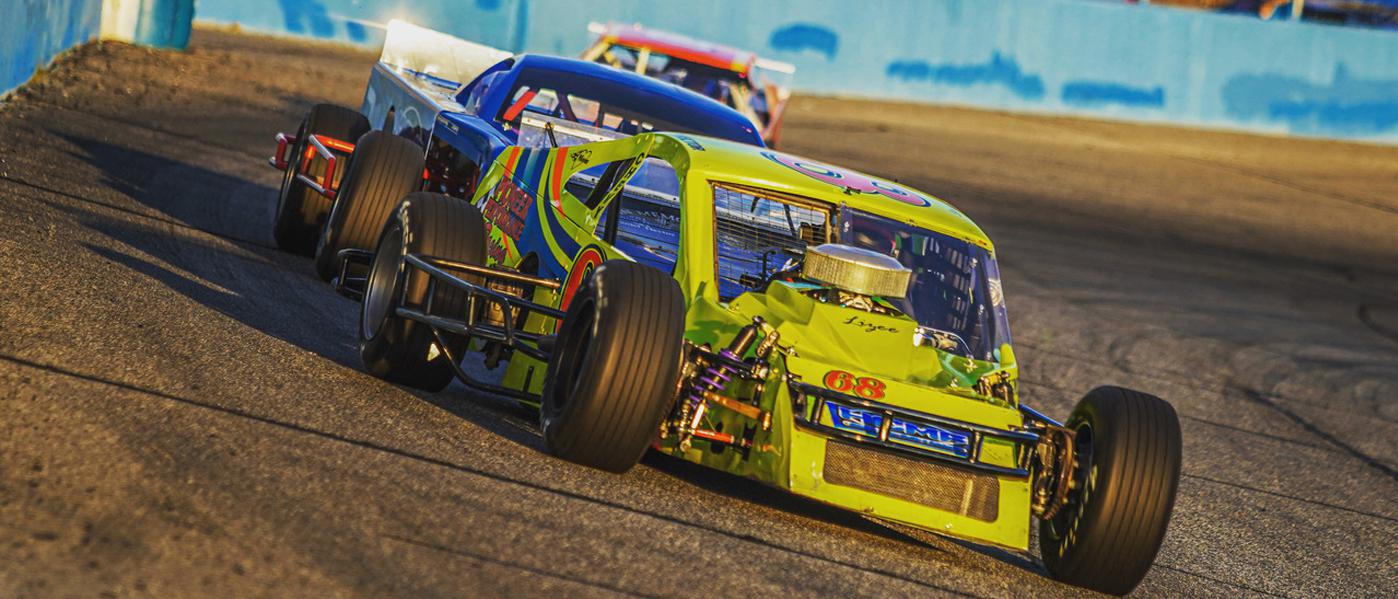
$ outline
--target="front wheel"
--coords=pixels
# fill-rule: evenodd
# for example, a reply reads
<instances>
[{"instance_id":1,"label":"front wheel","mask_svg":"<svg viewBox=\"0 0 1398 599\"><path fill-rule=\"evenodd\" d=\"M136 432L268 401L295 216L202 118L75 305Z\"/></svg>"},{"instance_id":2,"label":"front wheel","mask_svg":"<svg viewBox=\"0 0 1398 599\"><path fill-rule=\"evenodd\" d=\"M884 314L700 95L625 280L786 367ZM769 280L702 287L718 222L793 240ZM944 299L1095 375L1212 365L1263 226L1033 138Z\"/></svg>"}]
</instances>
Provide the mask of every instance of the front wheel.
<instances>
[{"instance_id":1,"label":"front wheel","mask_svg":"<svg viewBox=\"0 0 1398 599\"><path fill-rule=\"evenodd\" d=\"M450 383L455 373L447 355L460 356L466 347L465 339L444 334L448 352L442 352L430 326L398 315L398 307L405 307L434 315L463 320L468 303L466 292L444 283L429 285L429 275L404 263L408 254L424 255L482 266L485 261L485 224L480 212L467 202L439 194L417 192L408 195L384 227L372 262L361 307L360 330L360 354L363 365L371 374L386 380L430 391L439 391ZM481 284L480 278L466 275L466 281ZM434 293L428 296L430 286Z\"/></svg>"},{"instance_id":2,"label":"front wheel","mask_svg":"<svg viewBox=\"0 0 1398 599\"><path fill-rule=\"evenodd\" d=\"M1067 504L1052 519L1041 521L1039 540L1044 564L1054 579L1101 592L1122 595L1130 592L1147 575L1162 542L1173 507L1181 464L1181 432L1176 412L1170 404L1157 397L1128 389L1103 386L1091 391L1077 404L1065 426L1074 432L1077 457Z\"/></svg>"},{"instance_id":3,"label":"front wheel","mask_svg":"<svg viewBox=\"0 0 1398 599\"><path fill-rule=\"evenodd\" d=\"M547 448L556 456L584 465L616 473L626 472L641 459L675 400L684 338L684 300L678 284L667 273L632 262L613 260L600 264L571 300L551 357L541 403L541 423Z\"/></svg>"}]
</instances>

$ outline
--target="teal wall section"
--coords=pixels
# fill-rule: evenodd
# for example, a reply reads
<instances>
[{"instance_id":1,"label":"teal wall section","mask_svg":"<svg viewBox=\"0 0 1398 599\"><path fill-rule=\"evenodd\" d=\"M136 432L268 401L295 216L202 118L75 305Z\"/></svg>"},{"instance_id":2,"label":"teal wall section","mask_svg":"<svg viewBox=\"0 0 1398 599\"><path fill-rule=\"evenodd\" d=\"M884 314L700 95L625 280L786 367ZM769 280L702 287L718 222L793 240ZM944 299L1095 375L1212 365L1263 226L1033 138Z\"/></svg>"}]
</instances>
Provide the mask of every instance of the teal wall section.
<instances>
[{"instance_id":1,"label":"teal wall section","mask_svg":"<svg viewBox=\"0 0 1398 599\"><path fill-rule=\"evenodd\" d=\"M375 45L383 38L375 25L396 17L501 48L572 55L580 52L589 40L585 27L589 21L635 22L749 49L797 65L796 87L802 92L951 104L1007 110L1076 115L1398 143L1398 33L1285 22L1265 22L1248 17L1086 0L792 0L683 2L659 0L199 0L197 19L240 24L251 30Z\"/></svg>"},{"instance_id":2,"label":"teal wall section","mask_svg":"<svg viewBox=\"0 0 1398 599\"><path fill-rule=\"evenodd\" d=\"M170 49L183 49L187 46L191 30L195 0L142 0L140 13L132 39L133 43L145 46Z\"/></svg>"},{"instance_id":3,"label":"teal wall section","mask_svg":"<svg viewBox=\"0 0 1398 599\"><path fill-rule=\"evenodd\" d=\"M0 0L0 96L4 96L31 78L37 69L44 67L61 52L97 37L100 29L102 4L101 0Z\"/></svg>"}]
</instances>

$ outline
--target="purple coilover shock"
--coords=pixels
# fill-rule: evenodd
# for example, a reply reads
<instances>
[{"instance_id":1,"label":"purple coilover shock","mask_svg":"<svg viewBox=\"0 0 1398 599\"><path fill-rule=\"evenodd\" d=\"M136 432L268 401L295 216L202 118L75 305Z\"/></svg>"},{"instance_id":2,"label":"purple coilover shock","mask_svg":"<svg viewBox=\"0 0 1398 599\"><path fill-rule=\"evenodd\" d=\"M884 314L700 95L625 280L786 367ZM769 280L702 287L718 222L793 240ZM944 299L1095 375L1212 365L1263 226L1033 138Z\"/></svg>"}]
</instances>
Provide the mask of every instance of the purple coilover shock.
<instances>
[{"instance_id":1,"label":"purple coilover shock","mask_svg":"<svg viewBox=\"0 0 1398 599\"><path fill-rule=\"evenodd\" d=\"M733 378L734 374L732 367L725 363L715 363L709 365L698 375L696 384L687 399L690 414L695 414L703 400L703 391L717 392L725 386ZM755 323L742 328L728 347L721 350L718 354L735 362L742 362L742 357L757 339L759 328Z\"/></svg>"}]
</instances>

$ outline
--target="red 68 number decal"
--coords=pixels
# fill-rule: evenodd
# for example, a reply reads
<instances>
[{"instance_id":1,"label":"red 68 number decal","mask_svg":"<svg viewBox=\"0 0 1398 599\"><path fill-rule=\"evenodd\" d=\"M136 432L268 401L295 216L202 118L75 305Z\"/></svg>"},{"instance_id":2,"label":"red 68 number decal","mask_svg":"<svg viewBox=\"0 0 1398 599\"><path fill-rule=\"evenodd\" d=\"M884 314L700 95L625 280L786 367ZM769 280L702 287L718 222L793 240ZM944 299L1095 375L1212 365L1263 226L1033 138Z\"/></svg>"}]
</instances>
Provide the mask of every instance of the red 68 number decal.
<instances>
[{"instance_id":1,"label":"red 68 number decal","mask_svg":"<svg viewBox=\"0 0 1398 599\"><path fill-rule=\"evenodd\" d=\"M883 381L870 377L858 377L849 372L841 370L831 370L825 374L823 382L826 387L838 392L852 394L865 399L880 399L884 397L886 385Z\"/></svg>"}]
</instances>

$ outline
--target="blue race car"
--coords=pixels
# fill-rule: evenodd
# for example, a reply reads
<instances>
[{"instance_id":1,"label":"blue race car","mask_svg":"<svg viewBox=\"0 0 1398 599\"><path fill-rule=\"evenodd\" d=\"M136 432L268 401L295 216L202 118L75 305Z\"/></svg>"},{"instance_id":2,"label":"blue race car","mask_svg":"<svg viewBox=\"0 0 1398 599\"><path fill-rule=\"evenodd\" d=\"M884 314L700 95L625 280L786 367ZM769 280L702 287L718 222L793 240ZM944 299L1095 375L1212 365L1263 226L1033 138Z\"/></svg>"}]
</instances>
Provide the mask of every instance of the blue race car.
<instances>
[{"instance_id":1,"label":"blue race car","mask_svg":"<svg viewBox=\"0 0 1398 599\"><path fill-rule=\"evenodd\" d=\"M295 135L278 134L276 155L269 162L285 172L279 194L273 233L279 248L316 257L317 274L328 281L345 274L341 252L372 248L393 209L408 192L427 190L469 200L483 173L501 150L509 146L560 147L656 131L694 133L762 147L763 139L750 119L721 103L681 87L636 74L577 59L509 53L399 21L390 22L382 55L372 70L361 111L324 103L312 107Z\"/></svg>"}]
</instances>

